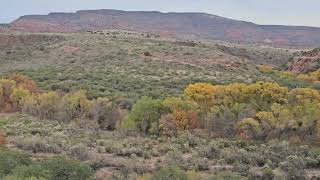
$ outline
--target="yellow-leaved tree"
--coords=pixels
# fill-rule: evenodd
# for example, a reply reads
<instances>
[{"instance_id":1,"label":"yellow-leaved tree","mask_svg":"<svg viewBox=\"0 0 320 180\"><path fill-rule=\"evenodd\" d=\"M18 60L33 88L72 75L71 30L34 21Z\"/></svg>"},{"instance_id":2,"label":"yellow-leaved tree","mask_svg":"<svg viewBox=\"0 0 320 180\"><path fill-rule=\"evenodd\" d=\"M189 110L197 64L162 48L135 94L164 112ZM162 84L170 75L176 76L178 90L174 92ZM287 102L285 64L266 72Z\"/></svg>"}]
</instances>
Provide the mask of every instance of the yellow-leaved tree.
<instances>
[{"instance_id":1,"label":"yellow-leaved tree","mask_svg":"<svg viewBox=\"0 0 320 180\"><path fill-rule=\"evenodd\" d=\"M87 99L86 92L86 91L81 90L79 91L67 94L62 98L62 110L67 120L72 120L76 118L81 118L86 116L89 111L91 106L91 102Z\"/></svg>"},{"instance_id":2,"label":"yellow-leaved tree","mask_svg":"<svg viewBox=\"0 0 320 180\"><path fill-rule=\"evenodd\" d=\"M207 115L214 103L213 100L213 96L215 92L216 87L212 85L207 83L194 83L196 84L191 84L184 90L184 94L192 100L198 104L199 109L203 116Z\"/></svg>"}]
</instances>

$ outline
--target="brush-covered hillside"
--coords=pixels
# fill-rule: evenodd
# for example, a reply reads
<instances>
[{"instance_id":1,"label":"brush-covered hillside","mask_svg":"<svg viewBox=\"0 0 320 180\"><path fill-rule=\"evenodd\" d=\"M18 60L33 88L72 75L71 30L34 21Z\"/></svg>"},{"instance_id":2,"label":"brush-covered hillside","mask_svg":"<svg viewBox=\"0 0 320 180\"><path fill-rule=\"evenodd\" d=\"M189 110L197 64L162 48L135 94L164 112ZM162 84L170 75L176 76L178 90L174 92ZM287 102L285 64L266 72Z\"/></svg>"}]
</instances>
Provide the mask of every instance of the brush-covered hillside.
<instances>
[{"instance_id":1,"label":"brush-covered hillside","mask_svg":"<svg viewBox=\"0 0 320 180\"><path fill-rule=\"evenodd\" d=\"M320 177L320 113L319 70L300 75L288 71L299 55L307 52L253 45L216 42L181 41L151 33L113 30L95 31L76 33L30 33L14 32L10 31L0 33L0 179L11 180L89 180L93 179L104 180L168 180L229 179L233 180L260 179L316 179Z\"/></svg>"},{"instance_id":2,"label":"brush-covered hillside","mask_svg":"<svg viewBox=\"0 0 320 180\"><path fill-rule=\"evenodd\" d=\"M196 82L208 82L222 84L232 82L253 82L264 77L256 68L256 64L272 64L279 67L284 64L293 56L292 52L282 49L245 45L221 43L205 43L189 41L179 41L172 39L163 39L153 34L122 31L106 31L100 32L66 34L0 33L0 73L3 75L18 72L36 80L42 90L60 90L66 92L81 89L87 90L90 97L100 97L137 99L143 95L154 97L160 97L179 94L188 84Z\"/></svg>"}]
</instances>

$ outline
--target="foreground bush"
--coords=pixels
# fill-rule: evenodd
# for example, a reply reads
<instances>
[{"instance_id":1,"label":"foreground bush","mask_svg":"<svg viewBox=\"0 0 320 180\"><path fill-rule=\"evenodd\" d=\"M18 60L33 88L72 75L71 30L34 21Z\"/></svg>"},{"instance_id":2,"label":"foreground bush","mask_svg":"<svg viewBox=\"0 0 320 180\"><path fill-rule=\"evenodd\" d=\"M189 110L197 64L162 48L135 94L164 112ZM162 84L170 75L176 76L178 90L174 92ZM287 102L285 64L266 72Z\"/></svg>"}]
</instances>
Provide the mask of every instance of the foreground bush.
<instances>
[{"instance_id":1,"label":"foreground bush","mask_svg":"<svg viewBox=\"0 0 320 180\"><path fill-rule=\"evenodd\" d=\"M5 149L0 149L0 179L35 179L61 180L86 180L92 178L93 172L89 166L74 160L70 160L60 157L42 161L32 161L28 155L18 152L13 151L9 151Z\"/></svg>"}]
</instances>

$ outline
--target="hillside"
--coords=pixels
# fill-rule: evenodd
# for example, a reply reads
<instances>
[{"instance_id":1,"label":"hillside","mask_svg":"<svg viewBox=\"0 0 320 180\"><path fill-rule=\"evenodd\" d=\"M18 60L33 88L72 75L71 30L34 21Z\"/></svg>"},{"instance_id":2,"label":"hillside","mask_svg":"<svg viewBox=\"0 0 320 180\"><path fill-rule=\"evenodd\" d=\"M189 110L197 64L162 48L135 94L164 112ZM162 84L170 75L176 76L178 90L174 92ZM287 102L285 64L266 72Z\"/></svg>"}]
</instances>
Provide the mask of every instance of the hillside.
<instances>
[{"instance_id":1,"label":"hillside","mask_svg":"<svg viewBox=\"0 0 320 180\"><path fill-rule=\"evenodd\" d=\"M289 51L272 48L234 44L223 44L165 40L138 33L117 31L113 32L106 31L95 34L89 33L61 34L32 33L0 34L0 71L2 75L19 72L35 79L43 90L58 89L66 92L79 89L86 89L91 97L105 97L135 99L143 95L155 97L161 97L179 94L184 87L190 83L197 82L211 82L221 84L232 82L252 82L265 77L256 69L256 64L272 64L276 67L286 63L294 55Z\"/></svg>"},{"instance_id":2,"label":"hillside","mask_svg":"<svg viewBox=\"0 0 320 180\"><path fill-rule=\"evenodd\" d=\"M296 54L289 64L289 71L296 73L307 73L309 72L318 70L320 67L320 48L318 48L308 51L301 52Z\"/></svg>"},{"instance_id":3,"label":"hillside","mask_svg":"<svg viewBox=\"0 0 320 180\"><path fill-rule=\"evenodd\" d=\"M200 41L180 40L152 33L112 29L98 31L59 33L0 32L0 179L35 179L124 180L185 179L183 180L212 179L250 180L255 179L316 179L320 177L320 124L318 120L320 113L320 86L299 79L297 75L281 70L293 59L299 56L317 56L318 49L306 52L263 46L215 41Z\"/></svg>"},{"instance_id":4,"label":"hillside","mask_svg":"<svg viewBox=\"0 0 320 180\"><path fill-rule=\"evenodd\" d=\"M97 30L110 29L117 29L157 33L166 37L177 37L183 39L210 39L246 43L253 43L273 45L274 46L303 48L310 47L316 47L320 45L320 28L310 27L276 26L258 25L253 23L228 19L223 17L202 13L172 13L150 12L133 12L113 10L84 10L74 13L51 13L47 15L29 15L21 17L10 24L10 28L13 30L33 32L73 32Z\"/></svg>"}]
</instances>

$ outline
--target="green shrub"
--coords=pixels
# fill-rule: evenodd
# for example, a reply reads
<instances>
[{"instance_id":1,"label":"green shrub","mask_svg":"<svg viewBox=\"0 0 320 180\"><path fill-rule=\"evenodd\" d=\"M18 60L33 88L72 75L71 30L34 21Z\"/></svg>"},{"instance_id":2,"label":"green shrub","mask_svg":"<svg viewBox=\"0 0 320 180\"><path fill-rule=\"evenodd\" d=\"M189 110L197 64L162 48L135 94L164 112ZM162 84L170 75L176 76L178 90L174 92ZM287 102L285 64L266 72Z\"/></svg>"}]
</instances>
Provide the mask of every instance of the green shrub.
<instances>
[{"instance_id":1,"label":"green shrub","mask_svg":"<svg viewBox=\"0 0 320 180\"><path fill-rule=\"evenodd\" d=\"M279 163L279 167L287 173L288 179L303 179L305 174L304 171L306 165L303 159L300 157L293 155L291 155L287 157L286 161Z\"/></svg>"},{"instance_id":2,"label":"green shrub","mask_svg":"<svg viewBox=\"0 0 320 180\"><path fill-rule=\"evenodd\" d=\"M0 149L0 178L8 175L13 172L14 169L19 166L24 165L29 165L31 164L31 160L29 156L28 155L13 151L3 150L5 149Z\"/></svg>"},{"instance_id":3,"label":"green shrub","mask_svg":"<svg viewBox=\"0 0 320 180\"><path fill-rule=\"evenodd\" d=\"M23 166L19 166L15 168L11 174L12 176L17 177L23 179L27 178L34 179L32 178L39 179L46 179L50 178L50 172L48 169L44 169L40 164L36 164L36 165ZM9 178L8 176L7 178Z\"/></svg>"},{"instance_id":4,"label":"green shrub","mask_svg":"<svg viewBox=\"0 0 320 180\"><path fill-rule=\"evenodd\" d=\"M90 179L93 173L92 169L87 165L73 160L69 160L59 157L60 158L56 158L47 161L42 164L42 167L49 170L50 172L50 178L48 179L55 180L85 180Z\"/></svg>"}]
</instances>

